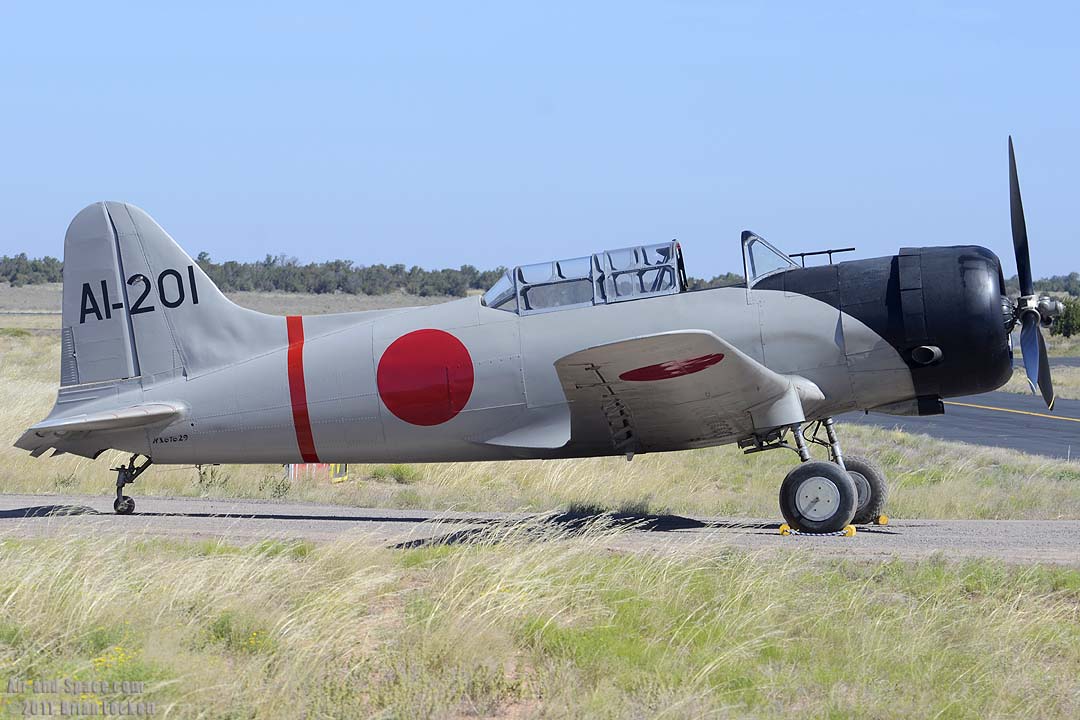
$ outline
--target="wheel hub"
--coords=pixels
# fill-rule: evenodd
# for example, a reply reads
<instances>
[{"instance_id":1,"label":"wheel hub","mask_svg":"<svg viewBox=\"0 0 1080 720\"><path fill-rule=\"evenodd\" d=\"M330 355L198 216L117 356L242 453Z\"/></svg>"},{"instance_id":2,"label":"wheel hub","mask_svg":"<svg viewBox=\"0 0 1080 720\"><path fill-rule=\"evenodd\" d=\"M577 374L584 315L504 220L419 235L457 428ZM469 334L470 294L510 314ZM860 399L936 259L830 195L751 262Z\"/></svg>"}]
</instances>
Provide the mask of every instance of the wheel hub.
<instances>
[{"instance_id":1,"label":"wheel hub","mask_svg":"<svg viewBox=\"0 0 1080 720\"><path fill-rule=\"evenodd\" d=\"M813 521L821 521L829 519L837 512L840 502L840 493L837 487L827 478L816 476L806 479L798 488L795 499L796 506L802 516Z\"/></svg>"}]
</instances>

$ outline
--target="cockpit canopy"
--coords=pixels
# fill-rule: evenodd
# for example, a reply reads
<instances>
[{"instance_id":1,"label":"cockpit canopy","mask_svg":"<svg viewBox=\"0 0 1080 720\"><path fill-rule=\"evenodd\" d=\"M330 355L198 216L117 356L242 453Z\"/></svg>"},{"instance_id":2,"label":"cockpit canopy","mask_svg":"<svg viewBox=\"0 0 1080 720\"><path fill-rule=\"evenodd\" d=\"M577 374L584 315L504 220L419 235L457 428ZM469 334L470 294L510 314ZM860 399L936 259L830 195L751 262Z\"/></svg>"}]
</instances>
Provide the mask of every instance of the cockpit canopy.
<instances>
[{"instance_id":1,"label":"cockpit canopy","mask_svg":"<svg viewBox=\"0 0 1080 720\"><path fill-rule=\"evenodd\" d=\"M685 291L687 284L681 248L677 240L658 244L631 247L597 253L589 256L521 266L508 271L483 295L482 304L488 307L524 315L674 294Z\"/></svg>"},{"instance_id":2,"label":"cockpit canopy","mask_svg":"<svg viewBox=\"0 0 1080 720\"><path fill-rule=\"evenodd\" d=\"M490 308L526 315L687 292L687 279L680 243L673 241L606 251L583 257L519 266L506 272L482 297L481 303ZM746 286L751 288L762 279L778 273L800 267L793 259L751 231L743 231L742 245Z\"/></svg>"}]
</instances>

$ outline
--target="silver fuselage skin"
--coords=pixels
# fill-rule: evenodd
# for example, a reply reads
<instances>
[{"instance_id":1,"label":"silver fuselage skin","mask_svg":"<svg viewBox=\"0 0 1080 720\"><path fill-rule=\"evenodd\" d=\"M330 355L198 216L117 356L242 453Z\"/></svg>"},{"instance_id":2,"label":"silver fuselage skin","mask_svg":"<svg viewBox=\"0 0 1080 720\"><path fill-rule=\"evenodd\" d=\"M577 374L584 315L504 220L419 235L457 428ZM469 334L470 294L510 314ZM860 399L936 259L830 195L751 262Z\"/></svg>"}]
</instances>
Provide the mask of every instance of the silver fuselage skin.
<instances>
[{"instance_id":1,"label":"silver fuselage skin","mask_svg":"<svg viewBox=\"0 0 1080 720\"><path fill-rule=\"evenodd\" d=\"M680 328L708 329L774 371L802 376L819 386L827 399L806 411L808 420L909 399L914 393L910 371L896 349L861 322L818 300L776 291L725 288L522 317L482 306L476 296L428 307L304 318L303 370L310 423L319 462L421 462L568 457L617 454L607 433L572 426L570 442L560 448L516 448L486 444L484 440L530 424L532 416L567 403L555 367L556 360L584 347ZM278 348L206 373L145 384L137 378L98 386L102 399L87 403L96 388L81 386L60 391L62 396L78 393L82 412L113 405L182 400L190 408L187 418L152 434L141 431L116 435L113 447L152 456L155 463L300 463L288 377L288 354L285 317L280 319ZM411 424L396 417L382 402L376 380L378 361L390 343L411 331L433 327L451 333L467 347L476 374L468 403L455 417L434 427ZM707 444L724 444L741 438L720 435ZM647 448L657 451L685 449L686 444Z\"/></svg>"}]
</instances>

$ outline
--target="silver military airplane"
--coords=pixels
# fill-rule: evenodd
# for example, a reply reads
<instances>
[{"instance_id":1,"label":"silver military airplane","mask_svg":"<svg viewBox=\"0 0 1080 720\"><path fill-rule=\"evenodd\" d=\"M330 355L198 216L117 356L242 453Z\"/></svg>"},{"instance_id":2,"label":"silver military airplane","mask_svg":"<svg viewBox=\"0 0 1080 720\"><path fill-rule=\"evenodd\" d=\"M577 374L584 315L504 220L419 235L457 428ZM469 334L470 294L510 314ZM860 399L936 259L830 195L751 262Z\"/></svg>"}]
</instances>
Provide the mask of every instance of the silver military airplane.
<instances>
[{"instance_id":1,"label":"silver military airplane","mask_svg":"<svg viewBox=\"0 0 1080 720\"><path fill-rule=\"evenodd\" d=\"M831 417L857 409L904 415L942 413L942 398L992 391L1007 381L1012 371L1011 329L1019 323L1027 377L1052 408L1053 392L1040 326L1049 326L1061 307L1033 291L1024 219L1010 138L1010 197L1021 298L1009 300L1000 263L992 251L976 246L906 248L890 256L804 267L751 231L742 233L745 284L688 292L681 246L674 241L516 267L484 294L427 307L313 316L272 316L239 307L228 300L172 238L141 209L119 202L94 203L75 216L65 237L60 389L52 413L21 435L15 445L38 456L49 450L95 458L110 448L133 454L117 471L115 512L129 515L136 505L122 490L152 464L431 462L640 454L736 443L749 452L788 447L802 460L780 484L780 510L791 527L807 532L838 532L849 524L873 522L884 509L888 487L879 469L867 460L842 454ZM828 447L830 461L811 460L810 442Z\"/></svg>"}]
</instances>

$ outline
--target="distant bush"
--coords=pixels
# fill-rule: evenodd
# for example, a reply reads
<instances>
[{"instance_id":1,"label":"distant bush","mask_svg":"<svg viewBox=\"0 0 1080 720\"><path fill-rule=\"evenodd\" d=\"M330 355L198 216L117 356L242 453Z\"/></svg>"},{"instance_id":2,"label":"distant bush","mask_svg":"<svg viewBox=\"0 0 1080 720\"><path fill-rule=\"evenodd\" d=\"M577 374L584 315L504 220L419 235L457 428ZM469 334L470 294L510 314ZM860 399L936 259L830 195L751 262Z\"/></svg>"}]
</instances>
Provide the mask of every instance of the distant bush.
<instances>
[{"instance_id":1,"label":"distant bush","mask_svg":"<svg viewBox=\"0 0 1080 720\"><path fill-rule=\"evenodd\" d=\"M732 273L730 272L715 276L708 280L692 277L687 278L688 289L694 290L730 286L744 283L745 279L741 273Z\"/></svg>"},{"instance_id":2,"label":"distant bush","mask_svg":"<svg viewBox=\"0 0 1080 720\"><path fill-rule=\"evenodd\" d=\"M277 291L321 294L339 292L351 294L381 295L396 291L419 296L464 296L470 290L485 290L496 281L505 269L481 271L469 264L456 269L426 270L417 266L407 269L405 265L355 265L350 260L336 260L318 263L300 264L296 258L267 255L262 261L246 263L234 261L214 262L207 252L199 253L197 261L210 278L224 291Z\"/></svg>"},{"instance_id":3,"label":"distant bush","mask_svg":"<svg viewBox=\"0 0 1080 720\"><path fill-rule=\"evenodd\" d=\"M1065 294L1073 296L1080 296L1080 273L1072 272L1067 275L1053 276L1037 280L1033 284L1036 292L1044 294L1050 293ZM1011 295L1019 295L1019 285L1017 276L1014 275L1006 280L1006 290Z\"/></svg>"},{"instance_id":4,"label":"distant bush","mask_svg":"<svg viewBox=\"0 0 1080 720\"><path fill-rule=\"evenodd\" d=\"M412 484L417 482L422 478L422 474L420 470L413 466L405 464L393 464L388 466L384 465L376 466L370 470L370 479L383 481L392 480L401 484Z\"/></svg>"},{"instance_id":5,"label":"distant bush","mask_svg":"<svg viewBox=\"0 0 1080 720\"><path fill-rule=\"evenodd\" d=\"M60 260L48 256L38 259L30 259L24 252L12 257L5 255L0 257L0 280L6 281L15 286L62 282L62 264Z\"/></svg>"},{"instance_id":6,"label":"distant bush","mask_svg":"<svg viewBox=\"0 0 1080 720\"><path fill-rule=\"evenodd\" d=\"M1076 335L1080 335L1080 299L1074 298L1072 299L1065 299L1063 302L1065 308L1061 316L1056 319L1050 329L1051 334L1063 336L1067 338Z\"/></svg>"}]
</instances>

